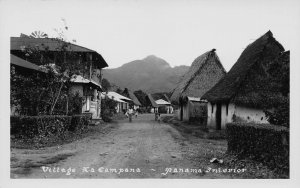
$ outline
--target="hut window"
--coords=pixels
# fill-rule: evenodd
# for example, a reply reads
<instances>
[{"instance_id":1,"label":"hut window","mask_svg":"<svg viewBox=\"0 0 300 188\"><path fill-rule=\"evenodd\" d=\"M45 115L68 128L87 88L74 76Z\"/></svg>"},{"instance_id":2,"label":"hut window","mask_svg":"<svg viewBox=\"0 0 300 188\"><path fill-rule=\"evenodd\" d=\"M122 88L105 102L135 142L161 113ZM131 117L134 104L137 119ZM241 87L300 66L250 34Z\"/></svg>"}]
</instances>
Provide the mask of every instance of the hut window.
<instances>
[{"instance_id":1,"label":"hut window","mask_svg":"<svg viewBox=\"0 0 300 188\"><path fill-rule=\"evenodd\" d=\"M211 110L213 114L213 108L214 104L210 104L212 105L212 109Z\"/></svg>"}]
</instances>

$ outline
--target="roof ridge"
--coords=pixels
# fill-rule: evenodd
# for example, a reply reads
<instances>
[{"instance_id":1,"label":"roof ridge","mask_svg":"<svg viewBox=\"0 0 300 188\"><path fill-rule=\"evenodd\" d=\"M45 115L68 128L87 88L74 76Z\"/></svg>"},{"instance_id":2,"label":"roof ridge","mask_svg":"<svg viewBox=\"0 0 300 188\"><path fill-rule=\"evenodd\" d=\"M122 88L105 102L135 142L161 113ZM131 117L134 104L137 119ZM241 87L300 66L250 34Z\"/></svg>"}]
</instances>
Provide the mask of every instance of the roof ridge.
<instances>
[{"instance_id":1,"label":"roof ridge","mask_svg":"<svg viewBox=\"0 0 300 188\"><path fill-rule=\"evenodd\" d=\"M74 44L74 43L62 40L58 38L49 37L47 38L38 38L22 37L9 37L11 38L18 39L33 40L47 40L53 42L58 42L67 43L78 47L83 48L87 50L90 50L92 52L96 52L96 51L83 46L77 45L79 44Z\"/></svg>"},{"instance_id":2,"label":"roof ridge","mask_svg":"<svg viewBox=\"0 0 300 188\"><path fill-rule=\"evenodd\" d=\"M212 50L208 52L205 52L208 54L204 57L206 58L202 61L204 61L199 68L187 82L187 83L184 87L181 93L182 94L188 87L193 81L195 78L201 71L204 66L209 61L207 61L212 54L216 54L215 51L215 49Z\"/></svg>"}]
</instances>

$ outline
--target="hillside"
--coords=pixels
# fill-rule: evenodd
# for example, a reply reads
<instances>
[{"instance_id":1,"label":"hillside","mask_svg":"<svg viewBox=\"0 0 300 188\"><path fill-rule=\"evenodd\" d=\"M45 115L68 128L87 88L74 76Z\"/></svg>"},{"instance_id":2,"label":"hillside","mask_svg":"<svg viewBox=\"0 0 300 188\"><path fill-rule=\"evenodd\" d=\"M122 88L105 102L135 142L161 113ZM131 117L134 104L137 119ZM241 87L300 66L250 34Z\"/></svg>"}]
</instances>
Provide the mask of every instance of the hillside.
<instances>
[{"instance_id":1,"label":"hillside","mask_svg":"<svg viewBox=\"0 0 300 188\"><path fill-rule=\"evenodd\" d=\"M103 77L107 79L112 83L122 88L126 87L131 90L135 91L140 89L148 93L165 92L171 92L175 87L179 80L188 69L188 66L177 66L173 68L164 60L153 55L152 55L140 60L135 60L131 62L125 64L120 67L113 69L103 69Z\"/></svg>"}]
</instances>

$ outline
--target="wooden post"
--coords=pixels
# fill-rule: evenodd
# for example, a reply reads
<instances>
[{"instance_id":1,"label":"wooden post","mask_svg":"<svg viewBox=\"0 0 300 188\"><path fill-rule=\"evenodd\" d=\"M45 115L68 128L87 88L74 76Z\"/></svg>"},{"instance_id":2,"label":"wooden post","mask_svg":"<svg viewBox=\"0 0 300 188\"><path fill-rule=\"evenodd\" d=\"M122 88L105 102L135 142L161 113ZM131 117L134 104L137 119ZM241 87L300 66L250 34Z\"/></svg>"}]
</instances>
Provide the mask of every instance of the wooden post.
<instances>
[{"instance_id":1,"label":"wooden post","mask_svg":"<svg viewBox=\"0 0 300 188\"><path fill-rule=\"evenodd\" d=\"M90 68L90 72L89 70L90 73L89 78L91 81L92 77L92 54L89 54L89 58Z\"/></svg>"}]
</instances>

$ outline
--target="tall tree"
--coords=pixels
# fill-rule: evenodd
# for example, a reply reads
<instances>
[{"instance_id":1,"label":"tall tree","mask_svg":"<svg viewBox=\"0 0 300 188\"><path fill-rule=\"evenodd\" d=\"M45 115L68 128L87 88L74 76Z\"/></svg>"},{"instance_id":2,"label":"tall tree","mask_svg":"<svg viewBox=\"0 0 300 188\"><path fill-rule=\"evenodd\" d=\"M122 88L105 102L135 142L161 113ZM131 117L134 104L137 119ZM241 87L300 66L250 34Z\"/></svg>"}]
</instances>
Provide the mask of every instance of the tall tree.
<instances>
[{"instance_id":1,"label":"tall tree","mask_svg":"<svg viewBox=\"0 0 300 188\"><path fill-rule=\"evenodd\" d=\"M111 89L111 85L109 81L107 79L103 78L102 81L102 87L104 90L105 91L109 91Z\"/></svg>"}]
</instances>

